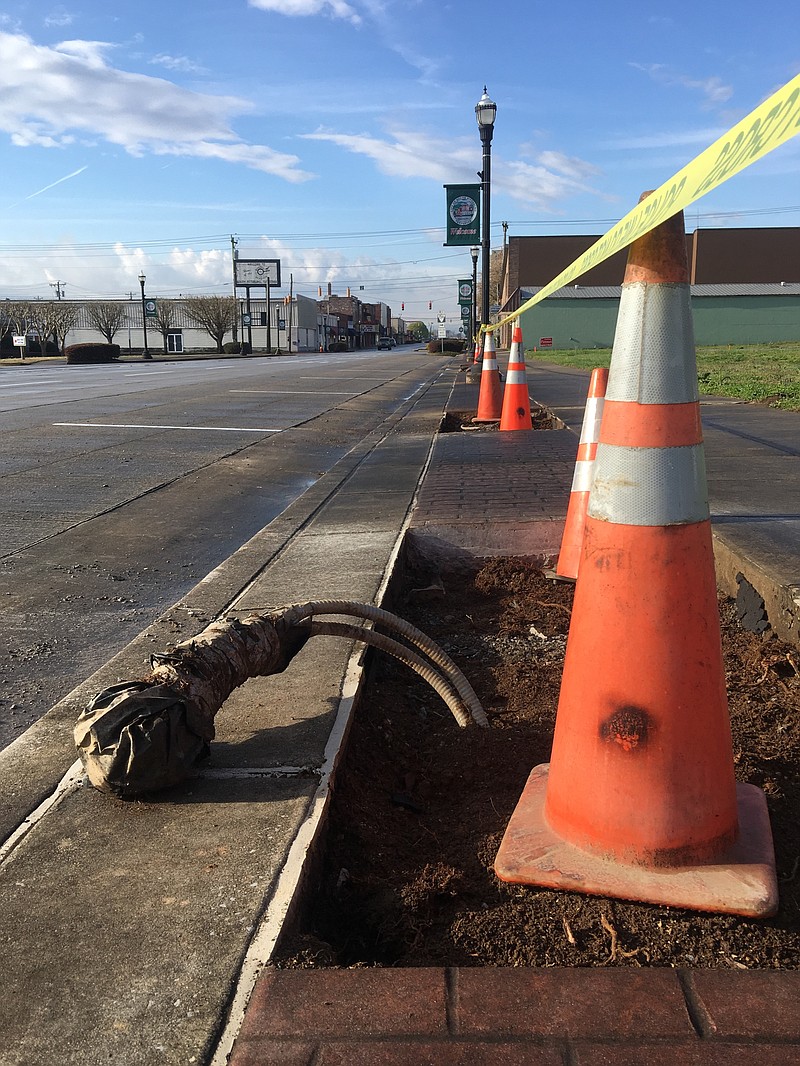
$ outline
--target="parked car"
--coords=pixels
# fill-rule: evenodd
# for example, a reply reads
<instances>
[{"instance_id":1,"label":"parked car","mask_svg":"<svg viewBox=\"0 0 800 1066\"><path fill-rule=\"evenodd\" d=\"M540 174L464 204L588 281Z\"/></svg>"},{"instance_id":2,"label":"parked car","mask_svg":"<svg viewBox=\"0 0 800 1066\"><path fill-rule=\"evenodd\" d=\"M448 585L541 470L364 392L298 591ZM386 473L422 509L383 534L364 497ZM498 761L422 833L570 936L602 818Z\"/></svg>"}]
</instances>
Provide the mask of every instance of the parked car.
<instances>
[{"instance_id":1,"label":"parked car","mask_svg":"<svg viewBox=\"0 0 800 1066\"><path fill-rule=\"evenodd\" d=\"M395 347L395 341L393 337L386 336L384 337L380 337L377 344L378 350L389 350Z\"/></svg>"}]
</instances>

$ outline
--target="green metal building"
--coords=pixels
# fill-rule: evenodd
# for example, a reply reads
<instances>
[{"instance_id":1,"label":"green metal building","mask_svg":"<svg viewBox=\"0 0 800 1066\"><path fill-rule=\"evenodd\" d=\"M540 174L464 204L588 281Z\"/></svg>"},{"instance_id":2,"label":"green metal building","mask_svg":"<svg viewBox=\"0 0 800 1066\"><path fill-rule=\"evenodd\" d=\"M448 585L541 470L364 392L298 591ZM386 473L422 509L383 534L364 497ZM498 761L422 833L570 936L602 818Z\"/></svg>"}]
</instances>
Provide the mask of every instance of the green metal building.
<instances>
[{"instance_id":1,"label":"green metal building","mask_svg":"<svg viewBox=\"0 0 800 1066\"><path fill-rule=\"evenodd\" d=\"M690 286L695 338L697 345L736 345L800 340L800 283L779 282L756 284L699 284ZM559 290L520 316L525 349L547 349L610 348L613 344L621 286L584 286L576 285ZM539 288L522 288L519 294L521 305L537 292Z\"/></svg>"}]
</instances>

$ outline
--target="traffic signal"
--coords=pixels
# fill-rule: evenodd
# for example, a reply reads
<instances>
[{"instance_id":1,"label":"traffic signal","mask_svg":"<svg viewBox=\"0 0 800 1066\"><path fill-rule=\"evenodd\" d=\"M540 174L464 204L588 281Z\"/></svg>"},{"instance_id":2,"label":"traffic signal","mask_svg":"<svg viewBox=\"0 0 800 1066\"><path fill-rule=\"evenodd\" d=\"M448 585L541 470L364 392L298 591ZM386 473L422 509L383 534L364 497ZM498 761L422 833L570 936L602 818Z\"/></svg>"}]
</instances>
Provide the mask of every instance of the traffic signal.
<instances>
[{"instance_id":1,"label":"traffic signal","mask_svg":"<svg viewBox=\"0 0 800 1066\"><path fill-rule=\"evenodd\" d=\"M433 309L432 308L432 303L433 302L429 301L429 310Z\"/></svg>"},{"instance_id":2,"label":"traffic signal","mask_svg":"<svg viewBox=\"0 0 800 1066\"><path fill-rule=\"evenodd\" d=\"M402 302L401 305L401 310L404 311L404 302Z\"/></svg>"}]
</instances>

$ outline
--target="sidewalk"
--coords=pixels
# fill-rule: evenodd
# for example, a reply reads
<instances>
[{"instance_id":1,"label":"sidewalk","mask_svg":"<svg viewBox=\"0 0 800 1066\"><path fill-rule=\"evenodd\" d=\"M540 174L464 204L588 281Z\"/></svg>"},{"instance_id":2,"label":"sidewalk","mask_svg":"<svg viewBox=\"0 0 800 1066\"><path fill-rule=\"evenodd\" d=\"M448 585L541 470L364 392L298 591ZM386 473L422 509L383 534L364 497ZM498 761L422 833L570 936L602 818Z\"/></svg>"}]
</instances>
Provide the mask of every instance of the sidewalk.
<instances>
[{"instance_id":1,"label":"sidewalk","mask_svg":"<svg viewBox=\"0 0 800 1066\"><path fill-rule=\"evenodd\" d=\"M117 803L88 788L73 770L72 724L90 693L140 670L148 654L198 631L217 614L262 610L283 602L340 595L380 603L405 537L417 551L550 557L557 552L577 448L576 432L559 430L531 433L436 433L444 410L474 410L477 388L446 369L435 384L406 404L293 505L0 756L6 844L0 846L0 912L5 996L0 997L0 1065L199 1063L239 1066L275 1063L562 1063L569 1066L753 1063L779 1066L800 1060L800 972L467 969L273 971L268 966L271 949L296 902L306 860L322 832L329 785L359 686L362 654L337 640L314 638L282 676L248 681L225 705L209 766L193 784L146 803ZM703 404L718 558L739 568L780 607L781 623L796 641L800 567L799 416L720 401ZM579 431L589 374L536 365L529 370L530 394Z\"/></svg>"},{"instance_id":2,"label":"sidewalk","mask_svg":"<svg viewBox=\"0 0 800 1066\"><path fill-rule=\"evenodd\" d=\"M734 1066L785 1066L800 1061L800 971L507 969L340 970L288 971L265 969L257 982L229 1066L368 1064L523 1064L577 1066ZM571 432L439 434L411 521L409 545L430 559L446 555L449 563L481 554L525 555L549 562L558 552L588 383L588 374L538 365L528 371L531 397L551 410ZM703 402L717 559L732 577L741 570L771 604L780 606L780 627L797 642L800 610L800 449L800 415L747 406L721 399ZM459 378L448 403L449 411L475 410L478 387Z\"/></svg>"}]
</instances>

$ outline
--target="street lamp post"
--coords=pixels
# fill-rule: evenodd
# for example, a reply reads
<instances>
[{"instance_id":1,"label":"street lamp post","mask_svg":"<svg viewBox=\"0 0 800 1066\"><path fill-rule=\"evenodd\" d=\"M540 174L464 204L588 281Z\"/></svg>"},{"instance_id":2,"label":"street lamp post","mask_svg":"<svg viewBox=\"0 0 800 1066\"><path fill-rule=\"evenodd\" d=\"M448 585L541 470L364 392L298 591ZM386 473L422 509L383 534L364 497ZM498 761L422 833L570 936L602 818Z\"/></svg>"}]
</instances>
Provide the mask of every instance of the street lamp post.
<instances>
[{"instance_id":1,"label":"street lamp post","mask_svg":"<svg viewBox=\"0 0 800 1066\"><path fill-rule=\"evenodd\" d=\"M143 355L143 359L151 359L152 357L149 351L147 337L146 312L145 285L146 277L145 273L140 273L138 279L140 283L143 321L144 350Z\"/></svg>"},{"instance_id":2,"label":"street lamp post","mask_svg":"<svg viewBox=\"0 0 800 1066\"><path fill-rule=\"evenodd\" d=\"M475 107L475 111L483 149L481 178L482 192L482 233L481 237L482 253L482 313L481 320L483 325L489 325L489 315L490 235L490 196L491 174L491 145L497 106L488 96L486 85L483 94Z\"/></svg>"},{"instance_id":3,"label":"street lamp post","mask_svg":"<svg viewBox=\"0 0 800 1066\"><path fill-rule=\"evenodd\" d=\"M470 338L473 344L476 338L477 312L477 263L480 249L476 246L472 246L470 251L472 262L472 290L471 307L470 330Z\"/></svg>"}]
</instances>

